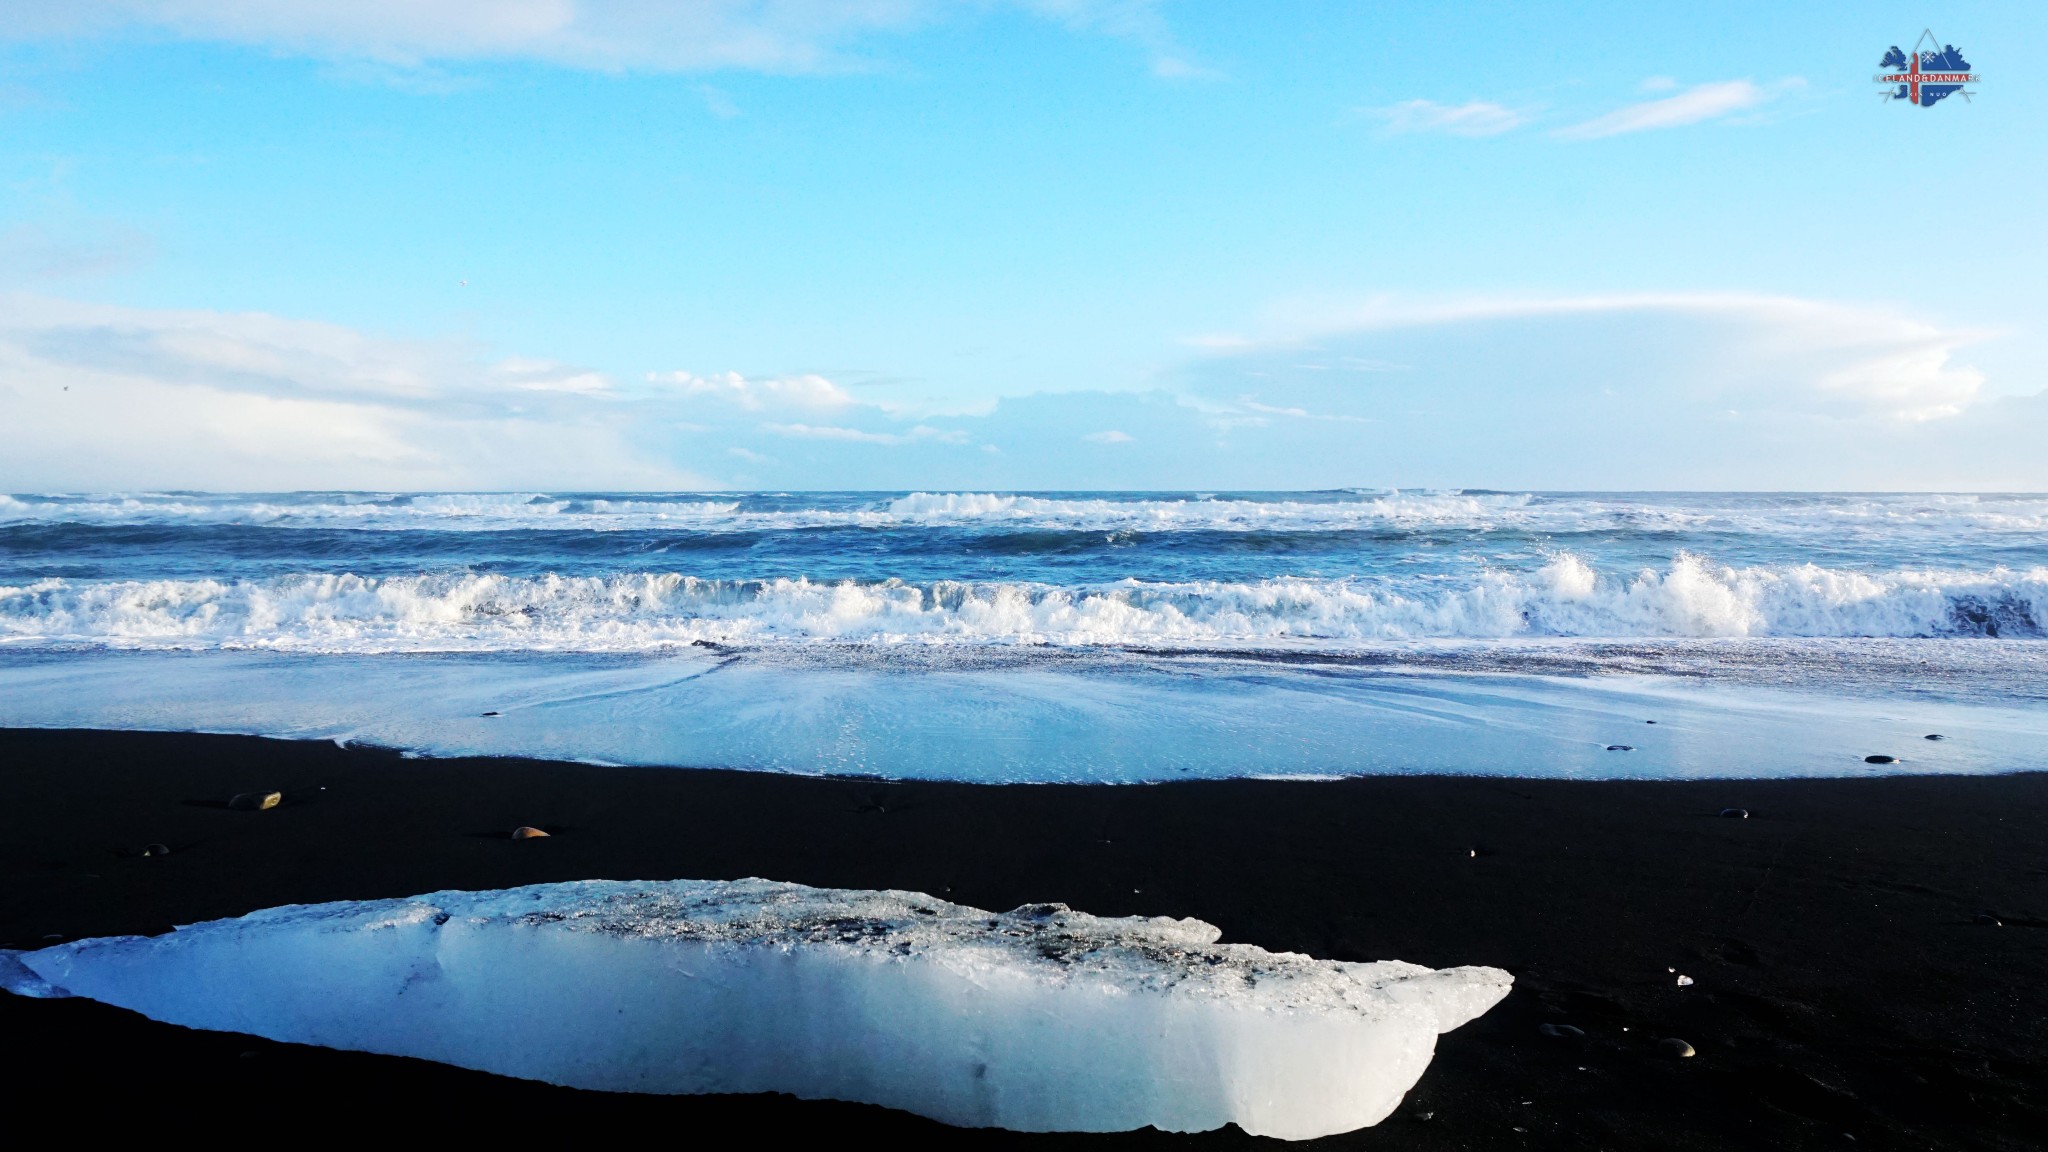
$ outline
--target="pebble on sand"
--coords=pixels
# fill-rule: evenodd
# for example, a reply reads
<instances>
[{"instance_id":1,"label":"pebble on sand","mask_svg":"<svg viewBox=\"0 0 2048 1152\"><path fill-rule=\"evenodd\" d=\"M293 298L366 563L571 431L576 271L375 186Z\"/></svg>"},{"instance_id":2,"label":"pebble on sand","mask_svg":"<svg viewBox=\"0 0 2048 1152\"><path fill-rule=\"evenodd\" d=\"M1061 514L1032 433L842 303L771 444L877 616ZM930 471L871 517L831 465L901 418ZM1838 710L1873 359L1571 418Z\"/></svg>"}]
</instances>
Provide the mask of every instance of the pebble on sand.
<instances>
[{"instance_id":1,"label":"pebble on sand","mask_svg":"<svg viewBox=\"0 0 2048 1152\"><path fill-rule=\"evenodd\" d=\"M1941 734L1926 734L1923 738L1930 741L1940 741L1947 738Z\"/></svg>"},{"instance_id":2,"label":"pebble on sand","mask_svg":"<svg viewBox=\"0 0 2048 1152\"><path fill-rule=\"evenodd\" d=\"M1575 1039L1582 1038L1585 1034L1581 1028L1567 1024L1546 1023L1539 1024L1539 1031L1543 1036L1562 1039Z\"/></svg>"},{"instance_id":3,"label":"pebble on sand","mask_svg":"<svg viewBox=\"0 0 2048 1152\"><path fill-rule=\"evenodd\" d=\"M1718 814L1720 817L1746 819L1750 817L1749 811L1744 808L1731 807L1722 809Z\"/></svg>"},{"instance_id":4,"label":"pebble on sand","mask_svg":"<svg viewBox=\"0 0 2048 1152\"><path fill-rule=\"evenodd\" d=\"M1674 1037L1670 1037L1659 1041L1659 1049L1667 1055L1676 1058L1689 1058L1694 1056L1696 1052L1692 1045L1682 1039Z\"/></svg>"},{"instance_id":5,"label":"pebble on sand","mask_svg":"<svg viewBox=\"0 0 2048 1152\"><path fill-rule=\"evenodd\" d=\"M521 826L511 831L510 838L516 840L524 840L536 838L547 838L551 834L538 828L530 826Z\"/></svg>"},{"instance_id":6,"label":"pebble on sand","mask_svg":"<svg viewBox=\"0 0 2048 1152\"><path fill-rule=\"evenodd\" d=\"M1871 764L1892 764L1898 762L1898 758L1893 756L1878 754L1876 755L1869 755L1864 758L1865 762Z\"/></svg>"},{"instance_id":7,"label":"pebble on sand","mask_svg":"<svg viewBox=\"0 0 2048 1152\"><path fill-rule=\"evenodd\" d=\"M492 710L494 711L486 711L480 714L483 717L497 717L502 714L498 711Z\"/></svg>"},{"instance_id":8,"label":"pebble on sand","mask_svg":"<svg viewBox=\"0 0 2048 1152\"><path fill-rule=\"evenodd\" d=\"M282 800L282 793L275 791L249 792L235 794L229 801L228 805L230 809L241 811L259 811L271 809L279 805Z\"/></svg>"},{"instance_id":9,"label":"pebble on sand","mask_svg":"<svg viewBox=\"0 0 2048 1152\"><path fill-rule=\"evenodd\" d=\"M1681 974L1676 977L1676 985L1679 987L1685 987L1692 986L1695 982L1690 976Z\"/></svg>"}]
</instances>

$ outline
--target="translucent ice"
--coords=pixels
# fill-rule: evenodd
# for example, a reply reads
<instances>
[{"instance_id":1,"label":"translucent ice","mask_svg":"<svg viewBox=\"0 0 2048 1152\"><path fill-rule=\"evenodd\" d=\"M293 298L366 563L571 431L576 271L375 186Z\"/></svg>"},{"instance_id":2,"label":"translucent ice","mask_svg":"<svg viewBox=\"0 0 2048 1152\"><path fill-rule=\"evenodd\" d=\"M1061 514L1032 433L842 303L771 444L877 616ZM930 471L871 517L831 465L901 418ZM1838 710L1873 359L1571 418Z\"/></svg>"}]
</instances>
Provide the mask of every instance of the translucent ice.
<instances>
[{"instance_id":1,"label":"translucent ice","mask_svg":"<svg viewBox=\"0 0 2048 1152\"><path fill-rule=\"evenodd\" d=\"M1219 942L1219 929L1194 919L1100 918L1049 903L998 915L904 891L845 891L752 879L733 882L581 882L393 900L282 907L181 928L165 936L91 939L1 958L0 979L18 993L84 995L178 1024L335 1047L412 1056L581 1088L659 1093L772 1092L884 1104L959 1125L1034 1130L1208 1130L1233 1121L1251 1133L1301 1139L1368 1126L1388 1115L1429 1064L1437 1035L1480 1015L1507 994L1512 978L1492 967L1433 970L1402 962L1346 963Z\"/></svg>"}]
</instances>

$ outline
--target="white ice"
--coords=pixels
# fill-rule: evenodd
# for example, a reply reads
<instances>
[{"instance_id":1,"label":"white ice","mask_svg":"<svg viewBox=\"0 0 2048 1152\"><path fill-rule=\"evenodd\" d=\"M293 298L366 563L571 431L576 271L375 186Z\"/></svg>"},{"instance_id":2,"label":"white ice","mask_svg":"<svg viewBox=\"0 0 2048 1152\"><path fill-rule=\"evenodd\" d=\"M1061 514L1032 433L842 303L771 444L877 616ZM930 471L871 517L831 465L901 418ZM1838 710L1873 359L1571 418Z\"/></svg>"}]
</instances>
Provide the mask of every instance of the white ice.
<instances>
[{"instance_id":1,"label":"white ice","mask_svg":"<svg viewBox=\"0 0 2048 1152\"><path fill-rule=\"evenodd\" d=\"M1207 1130L1232 1122L1253 1133L1297 1140L1369 1126L1388 1115L1429 1064L1438 1035L1480 1015L1508 993L1512 977L1492 967L1433 970L1404 962L1348 963L1219 942L1219 929L1192 919L1096 917L1047 903L998 915L909 892L834 890L752 879L733 882L583 882L270 909L156 936L90 939L0 958L0 981L19 994L87 996L173 1023L347 1049L399 1054L580 1088L658 1093L771 1092L883 1104L954 1124L1036 1131Z\"/></svg>"}]
</instances>

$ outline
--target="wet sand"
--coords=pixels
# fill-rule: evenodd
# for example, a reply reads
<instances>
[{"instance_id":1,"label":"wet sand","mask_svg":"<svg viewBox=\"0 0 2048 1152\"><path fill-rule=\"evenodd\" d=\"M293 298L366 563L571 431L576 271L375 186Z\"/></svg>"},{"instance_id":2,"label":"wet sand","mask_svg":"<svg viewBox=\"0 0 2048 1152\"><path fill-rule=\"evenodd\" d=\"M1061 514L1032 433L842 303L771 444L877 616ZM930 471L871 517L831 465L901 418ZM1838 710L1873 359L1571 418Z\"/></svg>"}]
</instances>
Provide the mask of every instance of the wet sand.
<instances>
[{"instance_id":1,"label":"wet sand","mask_svg":"<svg viewBox=\"0 0 2048 1152\"><path fill-rule=\"evenodd\" d=\"M1499 965L1516 975L1516 992L1485 1018L1441 1038L1435 1062L1394 1118L1321 1144L1379 1149L1843 1147L2038 1148L2048 1127L2048 775L1637 783L1410 777L1309 782L1231 781L1120 787L909 784L694 770L624 769L506 759L408 760L383 750L227 736L0 730L0 946L23 948L85 936L147 932L272 905L562 880L767 877L825 886L915 889L991 910L1056 900L1093 913L1195 916L1220 925L1227 939L1339 959ZM634 1120L683 1134L1048 1147L1224 1147L1249 1142L1233 1130L1197 1136L1030 1137L957 1131L879 1108L777 1097L649 1098L575 1092L394 1058L332 1052L160 1025L100 1004L0 997L14 1119L97 1119L112 1100L131 1118L317 1117L433 1119L515 1139L557 1123ZM265 813L228 810L231 794L282 789L286 803ZM1675 1035L1698 1049L1689 1061L1661 1055L1656 1041ZM550 838L514 843L505 834L521 823L549 829ZM1583 1040L1546 1038L1542 1023L1576 1025Z\"/></svg>"}]
</instances>

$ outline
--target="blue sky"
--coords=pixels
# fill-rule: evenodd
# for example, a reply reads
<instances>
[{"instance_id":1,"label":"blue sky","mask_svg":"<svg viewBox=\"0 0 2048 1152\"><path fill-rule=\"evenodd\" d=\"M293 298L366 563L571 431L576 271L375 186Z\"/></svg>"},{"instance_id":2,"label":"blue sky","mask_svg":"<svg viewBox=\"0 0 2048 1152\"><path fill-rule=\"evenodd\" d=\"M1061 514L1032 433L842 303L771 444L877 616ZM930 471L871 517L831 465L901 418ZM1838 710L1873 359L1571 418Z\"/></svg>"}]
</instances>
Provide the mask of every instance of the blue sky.
<instances>
[{"instance_id":1,"label":"blue sky","mask_svg":"<svg viewBox=\"0 0 2048 1152\"><path fill-rule=\"evenodd\" d=\"M799 0L678 4L557 0L0 2L0 488L1283 488L1345 486L2048 489L2048 230L2043 197L2048 9L2026 4L1398 5L1111 0ZM1879 100L1878 57L1929 27L1985 75L1974 98L1921 109Z\"/></svg>"}]
</instances>

